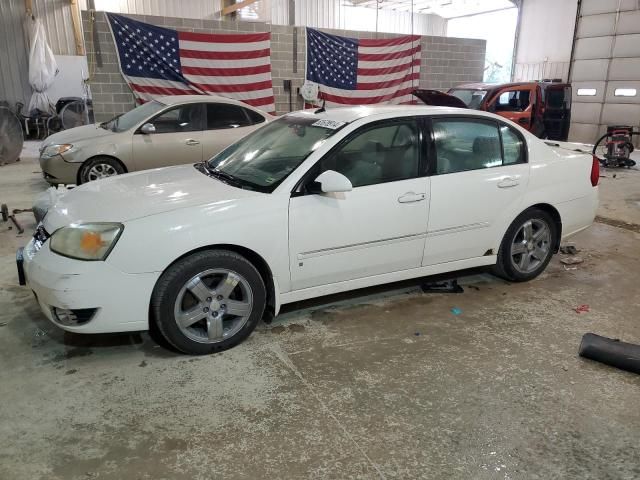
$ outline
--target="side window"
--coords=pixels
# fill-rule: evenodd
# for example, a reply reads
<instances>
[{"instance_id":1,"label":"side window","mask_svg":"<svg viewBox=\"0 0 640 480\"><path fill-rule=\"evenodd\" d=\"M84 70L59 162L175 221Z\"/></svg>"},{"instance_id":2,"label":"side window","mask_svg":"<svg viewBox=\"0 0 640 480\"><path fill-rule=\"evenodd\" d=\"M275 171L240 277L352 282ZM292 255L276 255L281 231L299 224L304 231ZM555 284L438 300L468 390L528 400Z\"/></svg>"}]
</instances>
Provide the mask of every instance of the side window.
<instances>
[{"instance_id":1,"label":"side window","mask_svg":"<svg viewBox=\"0 0 640 480\"><path fill-rule=\"evenodd\" d=\"M321 160L319 174L326 170L335 170L349 178L354 188L364 186L414 178L419 176L420 142L416 123L412 121L390 123L366 129L354 137L336 151Z\"/></svg>"},{"instance_id":2,"label":"side window","mask_svg":"<svg viewBox=\"0 0 640 480\"><path fill-rule=\"evenodd\" d=\"M265 117L254 111L249 109L243 109L245 113L249 118L252 125L261 123L265 122Z\"/></svg>"},{"instance_id":3,"label":"side window","mask_svg":"<svg viewBox=\"0 0 640 480\"><path fill-rule=\"evenodd\" d=\"M495 111L506 111L523 112L529 107L530 101L530 90L524 90L506 91L501 94L496 101L495 106Z\"/></svg>"},{"instance_id":4,"label":"side window","mask_svg":"<svg viewBox=\"0 0 640 480\"><path fill-rule=\"evenodd\" d=\"M443 119L433 119L433 129L437 159L436 173L445 174L492 167L502 165L502 159L499 130L495 122L479 120Z\"/></svg>"},{"instance_id":5,"label":"side window","mask_svg":"<svg viewBox=\"0 0 640 480\"><path fill-rule=\"evenodd\" d=\"M515 132L511 127L504 125L500 125L500 131L503 145L504 165L508 165L522 163L525 161L524 144L522 137Z\"/></svg>"},{"instance_id":6,"label":"side window","mask_svg":"<svg viewBox=\"0 0 640 480\"><path fill-rule=\"evenodd\" d=\"M250 125L249 119L245 113L245 109L236 105L220 103L221 104L209 103L207 106L207 129L210 130L219 129L236 128Z\"/></svg>"},{"instance_id":7,"label":"side window","mask_svg":"<svg viewBox=\"0 0 640 480\"><path fill-rule=\"evenodd\" d=\"M202 109L201 104L194 103L190 103L170 109L162 113L151 120L156 129L156 133L172 133L198 131L202 129Z\"/></svg>"}]
</instances>

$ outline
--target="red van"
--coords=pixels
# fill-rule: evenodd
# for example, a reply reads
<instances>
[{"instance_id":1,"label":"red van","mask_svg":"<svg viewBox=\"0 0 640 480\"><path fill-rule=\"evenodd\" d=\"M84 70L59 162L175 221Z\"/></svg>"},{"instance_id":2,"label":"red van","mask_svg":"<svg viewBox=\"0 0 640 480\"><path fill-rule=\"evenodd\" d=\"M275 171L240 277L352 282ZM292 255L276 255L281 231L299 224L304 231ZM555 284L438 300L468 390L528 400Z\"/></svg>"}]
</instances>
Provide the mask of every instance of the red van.
<instances>
[{"instance_id":1,"label":"red van","mask_svg":"<svg viewBox=\"0 0 640 480\"><path fill-rule=\"evenodd\" d=\"M555 80L543 80L543 81L500 84L477 83L457 86L449 90L446 94L432 90L416 90L413 94L427 104L432 105L464 107L492 112L514 121L541 138L547 138L552 140L565 141L568 136L570 120L571 98L571 85Z\"/></svg>"}]
</instances>

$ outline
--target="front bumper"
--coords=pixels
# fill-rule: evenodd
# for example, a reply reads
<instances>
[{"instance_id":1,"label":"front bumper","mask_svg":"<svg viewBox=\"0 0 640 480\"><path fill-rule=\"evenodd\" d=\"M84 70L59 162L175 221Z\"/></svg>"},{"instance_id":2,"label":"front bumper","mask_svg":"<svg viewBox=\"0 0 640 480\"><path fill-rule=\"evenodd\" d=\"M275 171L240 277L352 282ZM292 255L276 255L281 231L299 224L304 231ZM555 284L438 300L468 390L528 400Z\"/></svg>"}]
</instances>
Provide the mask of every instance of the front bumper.
<instances>
[{"instance_id":1,"label":"front bumper","mask_svg":"<svg viewBox=\"0 0 640 480\"><path fill-rule=\"evenodd\" d=\"M77 184L78 172L82 162L66 162L61 155L57 155L52 157L40 157L39 160L44 179L49 183L53 185L58 185Z\"/></svg>"},{"instance_id":2,"label":"front bumper","mask_svg":"<svg viewBox=\"0 0 640 480\"><path fill-rule=\"evenodd\" d=\"M102 261L86 262L63 257L50 251L48 241L36 252L33 238L23 250L23 264L26 283L33 291L43 312L48 319L64 330L81 333L104 333L147 330L150 298L160 272L133 274L127 274ZM89 321L80 325L62 325L53 312L53 308L75 310L96 309Z\"/></svg>"}]
</instances>

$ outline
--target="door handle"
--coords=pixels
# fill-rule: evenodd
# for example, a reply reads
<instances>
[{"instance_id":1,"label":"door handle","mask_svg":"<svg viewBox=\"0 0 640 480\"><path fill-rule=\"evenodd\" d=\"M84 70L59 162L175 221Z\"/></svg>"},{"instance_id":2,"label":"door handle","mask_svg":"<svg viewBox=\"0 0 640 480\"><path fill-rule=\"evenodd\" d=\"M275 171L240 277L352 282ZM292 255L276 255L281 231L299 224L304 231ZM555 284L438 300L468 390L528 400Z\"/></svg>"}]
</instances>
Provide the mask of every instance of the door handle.
<instances>
[{"instance_id":1,"label":"door handle","mask_svg":"<svg viewBox=\"0 0 640 480\"><path fill-rule=\"evenodd\" d=\"M505 178L504 178L497 184L498 188L511 188L516 186L519 185L519 178L517 177L507 177Z\"/></svg>"},{"instance_id":2,"label":"door handle","mask_svg":"<svg viewBox=\"0 0 640 480\"><path fill-rule=\"evenodd\" d=\"M185 142L186 145L193 146L199 145L200 143L199 141L192 139L187 139Z\"/></svg>"},{"instance_id":3,"label":"door handle","mask_svg":"<svg viewBox=\"0 0 640 480\"><path fill-rule=\"evenodd\" d=\"M421 201L425 200L427 194L421 193L408 192L403 195L399 197L398 198L398 202L401 203L412 203Z\"/></svg>"}]
</instances>

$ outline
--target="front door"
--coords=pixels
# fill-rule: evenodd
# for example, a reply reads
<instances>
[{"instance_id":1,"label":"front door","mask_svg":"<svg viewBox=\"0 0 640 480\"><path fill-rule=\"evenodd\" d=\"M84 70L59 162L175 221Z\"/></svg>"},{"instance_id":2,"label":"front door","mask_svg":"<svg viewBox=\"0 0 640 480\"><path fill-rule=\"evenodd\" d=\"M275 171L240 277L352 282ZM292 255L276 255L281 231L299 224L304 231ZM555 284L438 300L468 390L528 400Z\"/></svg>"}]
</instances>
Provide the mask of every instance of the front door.
<instances>
[{"instance_id":1,"label":"front door","mask_svg":"<svg viewBox=\"0 0 640 480\"><path fill-rule=\"evenodd\" d=\"M501 237L509 224L522 209L522 200L529 178L529 166L526 162L526 150L523 136L513 128L490 119L472 119L468 117L434 117L433 124L436 158L435 172L431 178L431 200L428 233L423 264L429 265L496 254L496 239Z\"/></svg>"},{"instance_id":2,"label":"front door","mask_svg":"<svg viewBox=\"0 0 640 480\"><path fill-rule=\"evenodd\" d=\"M384 121L364 127L351 135L336 148L325 156L312 170L307 182L311 182L323 171L334 170L346 176L352 182L353 190L345 193L321 194L306 194L303 186L301 194L291 196L289 212L289 242L292 288L296 290L419 267L422 259L429 211L429 178L424 175L426 170L421 157L421 136L415 118L399 121Z\"/></svg>"},{"instance_id":3,"label":"front door","mask_svg":"<svg viewBox=\"0 0 640 480\"><path fill-rule=\"evenodd\" d=\"M500 91L494 98L490 100L487 110L493 112L510 120L531 131L534 125L535 115L534 109L536 104L536 85L525 85L523 86L506 88Z\"/></svg>"},{"instance_id":4,"label":"front door","mask_svg":"<svg viewBox=\"0 0 640 480\"><path fill-rule=\"evenodd\" d=\"M136 169L140 170L181 164L201 162L203 158L202 148L203 134L203 105L199 103L187 103L164 111L148 121L155 127L155 133L143 134L138 128L133 136L133 159Z\"/></svg>"}]
</instances>

